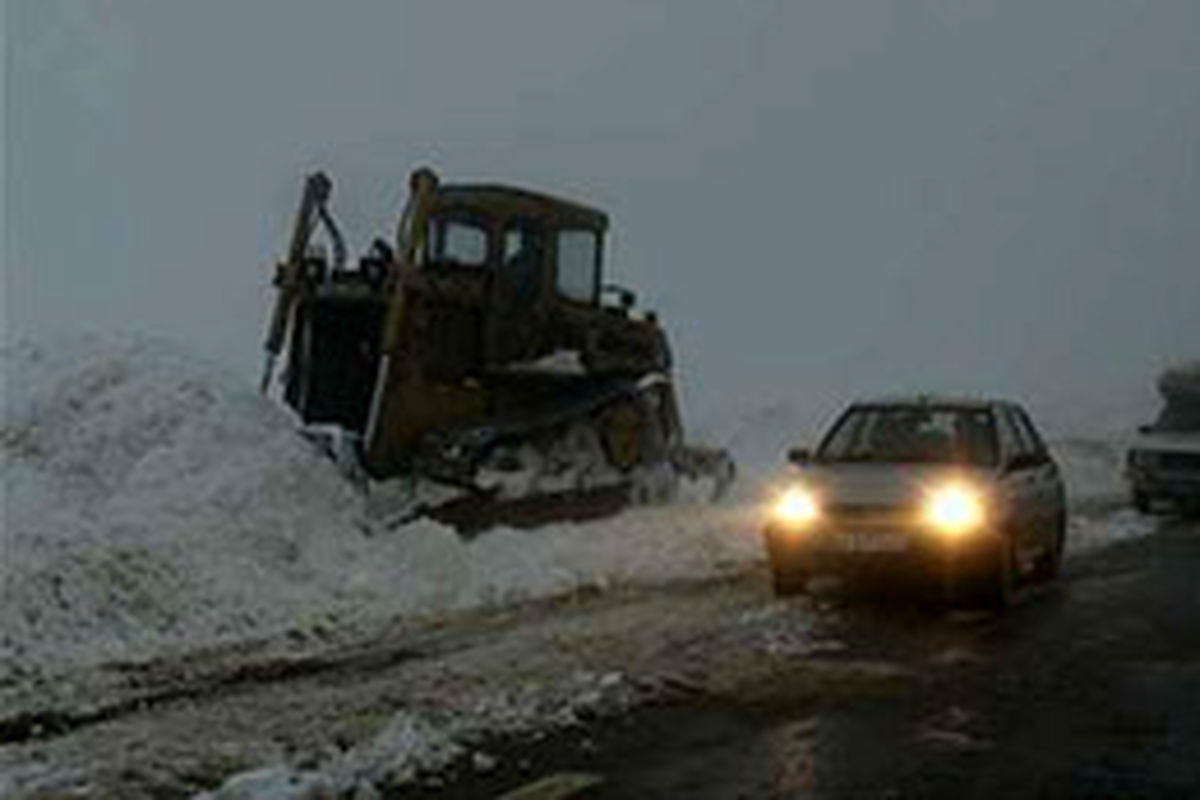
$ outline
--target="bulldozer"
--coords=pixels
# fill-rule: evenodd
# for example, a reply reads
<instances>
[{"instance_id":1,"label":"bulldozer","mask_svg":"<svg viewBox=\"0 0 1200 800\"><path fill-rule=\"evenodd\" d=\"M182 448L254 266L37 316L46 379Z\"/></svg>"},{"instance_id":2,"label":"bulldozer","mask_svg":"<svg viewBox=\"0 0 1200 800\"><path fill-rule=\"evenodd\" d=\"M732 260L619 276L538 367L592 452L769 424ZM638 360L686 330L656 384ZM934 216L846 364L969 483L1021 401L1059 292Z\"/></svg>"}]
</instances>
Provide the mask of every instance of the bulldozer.
<instances>
[{"instance_id":1,"label":"bulldozer","mask_svg":"<svg viewBox=\"0 0 1200 800\"><path fill-rule=\"evenodd\" d=\"M408 198L391 239L377 238L355 264L348 263L346 241L330 209L333 182L319 171L306 178L285 258L274 269L275 300L266 332L262 392L275 394L298 415L306 431L352 463L368 487L398 480L444 486L436 502L415 503L412 516L428 515L470 532L498 525L531 526L558 519L580 519L612 513L629 504L673 498L681 481L707 481L713 497L721 496L734 478L734 463L725 451L685 444L672 372L672 357L666 334L653 311L636 312L633 291L604 281L604 261L608 216L594 208L527 189L495 184L443 184L433 170L421 167L410 174Z\"/></svg>"}]
</instances>

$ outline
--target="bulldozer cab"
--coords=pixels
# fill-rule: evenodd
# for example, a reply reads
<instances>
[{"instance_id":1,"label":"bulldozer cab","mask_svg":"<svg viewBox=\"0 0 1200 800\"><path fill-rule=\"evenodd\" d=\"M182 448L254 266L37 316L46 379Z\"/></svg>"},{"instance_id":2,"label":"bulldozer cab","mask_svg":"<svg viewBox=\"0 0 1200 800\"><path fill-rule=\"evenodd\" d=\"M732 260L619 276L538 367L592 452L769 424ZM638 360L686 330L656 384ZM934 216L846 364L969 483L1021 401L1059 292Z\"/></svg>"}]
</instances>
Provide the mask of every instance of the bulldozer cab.
<instances>
[{"instance_id":1,"label":"bulldozer cab","mask_svg":"<svg viewBox=\"0 0 1200 800\"><path fill-rule=\"evenodd\" d=\"M608 219L601 212L544 195L504 186L486 185L462 185L437 188L429 204L418 260L422 269L434 275L455 274L483 285L483 360L494 365L537 355L556 307L594 308L599 305L604 239Z\"/></svg>"}]
</instances>

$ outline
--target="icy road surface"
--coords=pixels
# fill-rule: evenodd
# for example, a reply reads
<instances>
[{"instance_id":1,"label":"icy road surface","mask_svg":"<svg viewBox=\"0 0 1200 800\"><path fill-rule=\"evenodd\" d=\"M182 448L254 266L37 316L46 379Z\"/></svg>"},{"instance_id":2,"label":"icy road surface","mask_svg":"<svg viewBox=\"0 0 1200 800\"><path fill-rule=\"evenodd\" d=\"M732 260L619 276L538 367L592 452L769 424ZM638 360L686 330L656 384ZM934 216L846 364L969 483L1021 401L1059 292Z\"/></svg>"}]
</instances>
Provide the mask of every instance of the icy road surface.
<instances>
[{"instance_id":1,"label":"icy road surface","mask_svg":"<svg viewBox=\"0 0 1200 800\"><path fill-rule=\"evenodd\" d=\"M844 647L837 634L841 612L835 608L815 608L809 600L777 602L768 594L766 576L754 569L741 578L568 596L503 610L471 612L424 625L396 623L353 632L331 631L321 648L308 643L291 654L283 644L230 646L175 659L109 665L75 676L65 697L52 685L34 693L6 691L0 753L0 797L35 798L78 789L88 797L185 797L223 785L216 798L338 797L414 784L428 788L465 773L521 772L519 742L539 737L587 739L585 723L626 715L649 705L750 692ZM1080 524L1081 542L1113 541L1148 533L1150 524L1119 513Z\"/></svg>"},{"instance_id":2,"label":"icy road surface","mask_svg":"<svg viewBox=\"0 0 1200 800\"><path fill-rule=\"evenodd\" d=\"M391 787L458 759L484 765L493 757L475 747L500 734L534 733L618 713L671 693L699 691L769 673L780 659L792 659L835 644L821 640L805 605L772 603L760 575L733 582L677 585L658 592L620 591L608 595L569 597L500 612L482 612L423 627L400 625L334 638L325 649L297 656L237 647L176 660L103 668L93 684L49 710L35 697L5 699L7 743L0 752L0 797L36 797L39 790L86 786L91 796L150 797L181 796L214 786L233 773L266 765L285 766L343 791L360 784ZM43 713L20 725L13 711L22 703Z\"/></svg>"},{"instance_id":3,"label":"icy road surface","mask_svg":"<svg viewBox=\"0 0 1200 800\"><path fill-rule=\"evenodd\" d=\"M585 771L601 780L595 798L966 798L1200 798L1200 585L1200 524L1164 519L1156 534L1073 558L1057 585L1027 588L1006 616L933 614L894 603L887 595L843 605L842 618L825 626L845 644L840 650L799 659L770 678L695 701L650 710L592 731L590 748L553 748L539 760L540 771ZM469 796L488 796L481 781L460 783L476 790Z\"/></svg>"}]
</instances>

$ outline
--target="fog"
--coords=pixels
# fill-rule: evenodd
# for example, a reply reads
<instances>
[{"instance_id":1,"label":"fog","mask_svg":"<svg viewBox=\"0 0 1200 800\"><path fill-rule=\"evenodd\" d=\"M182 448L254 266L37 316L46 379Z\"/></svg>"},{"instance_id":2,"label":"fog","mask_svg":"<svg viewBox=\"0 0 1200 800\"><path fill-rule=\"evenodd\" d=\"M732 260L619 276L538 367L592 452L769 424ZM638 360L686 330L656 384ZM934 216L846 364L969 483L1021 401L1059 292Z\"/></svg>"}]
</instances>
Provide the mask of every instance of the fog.
<instances>
[{"instance_id":1,"label":"fog","mask_svg":"<svg viewBox=\"0 0 1200 800\"><path fill-rule=\"evenodd\" d=\"M709 429L748 409L786 408L801 428L829 414L849 395L920 389L1000 393L1024 400L1058 428L1133 426L1152 411L1152 380L1163 363L1200 355L1200 172L1200 5L1182 0L1024 0L734 3L523 0L501 3L272 0L203 2L14 0L5 4L4 339L76 327L144 330L181 340L255 379L273 261L281 254L304 172L320 166L335 178L334 208L357 249L393 229L408 169L430 163L448 180L494 179L523 184L604 207L614 220L609 277L638 291L640 303L659 309L672 335L689 419Z\"/></svg>"}]
</instances>

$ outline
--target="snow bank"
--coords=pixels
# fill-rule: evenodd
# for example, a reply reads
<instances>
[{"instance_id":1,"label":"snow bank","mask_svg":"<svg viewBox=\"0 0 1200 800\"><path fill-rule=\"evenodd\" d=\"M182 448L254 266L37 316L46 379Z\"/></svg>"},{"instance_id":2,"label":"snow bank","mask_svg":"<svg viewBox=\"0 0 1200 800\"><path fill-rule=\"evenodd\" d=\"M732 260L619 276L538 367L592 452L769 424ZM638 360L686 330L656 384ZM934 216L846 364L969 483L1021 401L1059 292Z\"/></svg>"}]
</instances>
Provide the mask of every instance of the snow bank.
<instances>
[{"instance_id":1,"label":"snow bank","mask_svg":"<svg viewBox=\"0 0 1200 800\"><path fill-rule=\"evenodd\" d=\"M1066 487L1068 502L1073 512L1091 512L1114 509L1128 504L1129 492L1123 469L1126 442L1116 436L1105 439L1072 437L1053 440L1050 445L1061 470Z\"/></svg>"},{"instance_id":2,"label":"snow bank","mask_svg":"<svg viewBox=\"0 0 1200 800\"><path fill-rule=\"evenodd\" d=\"M5 519L0 612L0 659L7 668L46 660L125 656L166 640L209 640L244 636L289 624L295 617L353 604L356 547L344 533L353 530L358 499L352 489L295 434L289 420L220 370L158 341L80 338L40 346L23 344L3 354L11 391L0 441L0 467L9 498Z\"/></svg>"},{"instance_id":3,"label":"snow bank","mask_svg":"<svg viewBox=\"0 0 1200 800\"><path fill-rule=\"evenodd\" d=\"M37 344L23 343L3 351L3 369L10 388L0 440L0 474L8 494L0 566L0 684L25 673L67 665L146 656L161 649L313 631L382 615L427 614L535 598L591 587L710 577L738 570L759 556L753 525L736 510L690 505L634 511L615 520L526 531L499 531L465 544L450 530L426 521L393 530L373 530L361 497L296 429L289 415L231 375L169 343L129 337L79 337Z\"/></svg>"},{"instance_id":4,"label":"snow bank","mask_svg":"<svg viewBox=\"0 0 1200 800\"><path fill-rule=\"evenodd\" d=\"M1125 509L1115 513L1099 516L1075 515L1071 520L1067 540L1067 555L1080 555L1124 541L1150 535L1157 529L1159 521L1130 509Z\"/></svg>"}]
</instances>

